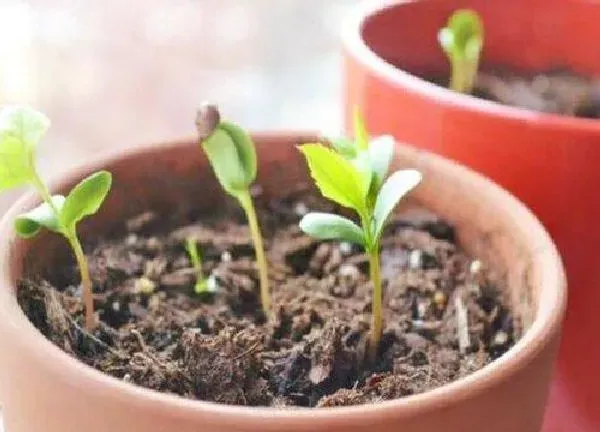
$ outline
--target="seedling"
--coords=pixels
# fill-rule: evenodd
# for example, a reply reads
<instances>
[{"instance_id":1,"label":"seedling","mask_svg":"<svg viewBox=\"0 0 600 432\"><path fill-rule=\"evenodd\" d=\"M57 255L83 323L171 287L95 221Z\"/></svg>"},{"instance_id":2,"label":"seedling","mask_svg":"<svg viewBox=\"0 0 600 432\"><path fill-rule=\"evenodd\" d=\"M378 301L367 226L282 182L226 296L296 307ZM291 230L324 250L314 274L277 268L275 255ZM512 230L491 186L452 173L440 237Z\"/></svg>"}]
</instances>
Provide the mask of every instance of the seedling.
<instances>
[{"instance_id":1,"label":"seedling","mask_svg":"<svg viewBox=\"0 0 600 432\"><path fill-rule=\"evenodd\" d=\"M468 94L472 92L475 82L479 65L480 57L484 41L484 26L482 21L477 12L467 9L462 9L454 12L449 19L446 26L439 31L438 36L439 43L450 61L451 69L450 88L455 91Z\"/></svg>"},{"instance_id":2,"label":"seedling","mask_svg":"<svg viewBox=\"0 0 600 432\"><path fill-rule=\"evenodd\" d=\"M268 315L271 309L271 302L268 278L268 270L261 232L251 194L250 187L256 178L257 166L255 146L250 136L240 127L230 122L222 121L218 109L213 105L205 104L198 111L196 122L200 143L206 154L218 180L225 191L238 200L246 215L254 245L259 273L261 302L264 313Z\"/></svg>"},{"instance_id":3,"label":"seedling","mask_svg":"<svg viewBox=\"0 0 600 432\"><path fill-rule=\"evenodd\" d=\"M66 197L61 195L50 195L48 188L39 175L35 163L37 146L51 124L49 119L43 114L25 106L11 106L0 110L0 192L22 186L32 186L39 194L43 201L39 206L28 212L17 217L14 222L17 234L24 238L32 238L44 228L64 236L73 251L79 268L82 287L82 295L85 306L85 328L92 331L96 324L93 301L92 285L87 261L77 234L77 224L83 219L96 213L106 197L111 187L112 177L109 172L101 171L94 173L75 186Z\"/></svg>"},{"instance_id":4,"label":"seedling","mask_svg":"<svg viewBox=\"0 0 600 432\"><path fill-rule=\"evenodd\" d=\"M200 295L206 293L211 292L208 281L205 277L203 271L202 256L197 244L195 240L189 237L186 241L186 249L190 262L196 273L196 281L194 289L195 293Z\"/></svg>"},{"instance_id":5,"label":"seedling","mask_svg":"<svg viewBox=\"0 0 600 432\"><path fill-rule=\"evenodd\" d=\"M302 144L300 150L306 158L312 177L323 196L345 207L355 211L360 221L360 226L345 217L333 214L315 212L306 214L300 222L300 228L307 234L319 239L351 242L363 246L369 258L370 276L373 286L372 321L369 348L369 360L374 361L382 334L382 281L380 267L380 242L387 220L400 199L416 186L421 181L421 175L418 171L410 169L396 171L386 179L394 149L394 139L388 136L384 136L370 140L360 113L355 110L355 140L340 139L332 142L333 149L319 143Z\"/></svg>"}]
</instances>

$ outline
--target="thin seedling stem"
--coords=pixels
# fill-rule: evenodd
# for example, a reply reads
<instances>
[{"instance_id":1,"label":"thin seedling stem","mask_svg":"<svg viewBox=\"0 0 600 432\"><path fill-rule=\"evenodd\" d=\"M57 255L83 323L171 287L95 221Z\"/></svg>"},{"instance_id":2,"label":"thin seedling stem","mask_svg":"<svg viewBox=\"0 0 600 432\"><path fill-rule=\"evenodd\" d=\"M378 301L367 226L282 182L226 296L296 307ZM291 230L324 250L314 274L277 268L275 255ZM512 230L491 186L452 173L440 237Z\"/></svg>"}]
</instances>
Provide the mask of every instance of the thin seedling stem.
<instances>
[{"instance_id":1,"label":"thin seedling stem","mask_svg":"<svg viewBox=\"0 0 600 432\"><path fill-rule=\"evenodd\" d=\"M89 266L76 232L67 233L67 238L73 250L79 268L82 288L82 294L85 306L85 330L90 331L96 327L96 321L94 311L92 283L89 271Z\"/></svg>"},{"instance_id":2,"label":"thin seedling stem","mask_svg":"<svg viewBox=\"0 0 600 432\"><path fill-rule=\"evenodd\" d=\"M379 248L377 245L369 251L369 263L370 277L373 284L372 315L372 319L369 349L369 360L372 364L375 362L381 338L382 332L382 282L380 265Z\"/></svg>"},{"instance_id":3,"label":"thin seedling stem","mask_svg":"<svg viewBox=\"0 0 600 432\"><path fill-rule=\"evenodd\" d=\"M239 200L247 216L251 235L254 244L257 264L259 272L261 302L264 313L268 315L271 313L271 302L268 277L268 267L260 228L258 222L254 204L251 196L249 192L245 192L239 196Z\"/></svg>"}]
</instances>

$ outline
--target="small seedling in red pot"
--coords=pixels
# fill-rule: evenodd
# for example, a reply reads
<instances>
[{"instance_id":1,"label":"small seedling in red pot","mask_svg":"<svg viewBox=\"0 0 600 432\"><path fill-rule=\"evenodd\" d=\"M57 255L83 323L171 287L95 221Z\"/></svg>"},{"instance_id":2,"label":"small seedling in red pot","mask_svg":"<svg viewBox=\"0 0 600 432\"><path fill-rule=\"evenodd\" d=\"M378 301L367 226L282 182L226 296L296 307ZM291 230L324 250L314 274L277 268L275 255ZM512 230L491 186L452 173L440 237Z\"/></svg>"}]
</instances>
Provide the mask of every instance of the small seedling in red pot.
<instances>
[{"instance_id":1,"label":"small seedling in red pot","mask_svg":"<svg viewBox=\"0 0 600 432\"><path fill-rule=\"evenodd\" d=\"M396 171L386 179L394 149L393 138L385 136L370 140L361 117L356 110L355 119L355 141L344 139L331 141L333 149L319 143L309 143L299 147L306 158L312 177L323 196L339 204L356 212L360 221L360 226L347 218L334 214L313 212L306 214L300 222L300 228L306 233L318 239L340 240L354 243L364 247L369 258L370 276L373 287L372 320L369 349L369 361L375 359L382 333L382 282L380 266L380 240L389 216L400 200L420 182L422 176L418 171L410 169Z\"/></svg>"},{"instance_id":2,"label":"small seedling in red pot","mask_svg":"<svg viewBox=\"0 0 600 432\"><path fill-rule=\"evenodd\" d=\"M110 173L105 171L96 172L77 184L66 197L61 195L51 195L48 188L39 175L35 164L37 146L51 124L49 119L43 114L25 106L11 106L3 109L0 113L0 192L22 186L33 186L43 200L42 204L28 212L17 217L15 221L15 228L18 235L24 238L32 238L44 228L64 236L73 252L79 267L82 287L82 294L85 306L85 328L92 331L96 324L93 301L92 283L89 272L88 263L77 234L77 224L85 218L94 214L99 210L111 187L112 177Z\"/></svg>"},{"instance_id":3,"label":"small seedling in red pot","mask_svg":"<svg viewBox=\"0 0 600 432\"><path fill-rule=\"evenodd\" d=\"M232 123L221 120L220 114L216 106L205 103L198 111L196 122L200 143L208 158L218 180L225 191L237 199L246 214L255 250L260 282L261 303L264 313L268 315L271 309L271 302L268 277L268 269L261 232L257 217L253 200L250 191L250 187L256 178L257 170L257 164L255 146L250 136L240 127Z\"/></svg>"},{"instance_id":4,"label":"small seedling in red pot","mask_svg":"<svg viewBox=\"0 0 600 432\"><path fill-rule=\"evenodd\" d=\"M446 54L450 62L451 68L450 88L455 91L463 93L471 93L474 87L479 65L480 57L484 41L484 25L479 15L475 11L467 9L462 9L454 12L449 19L446 26L439 31L438 36L439 43Z\"/></svg>"}]
</instances>

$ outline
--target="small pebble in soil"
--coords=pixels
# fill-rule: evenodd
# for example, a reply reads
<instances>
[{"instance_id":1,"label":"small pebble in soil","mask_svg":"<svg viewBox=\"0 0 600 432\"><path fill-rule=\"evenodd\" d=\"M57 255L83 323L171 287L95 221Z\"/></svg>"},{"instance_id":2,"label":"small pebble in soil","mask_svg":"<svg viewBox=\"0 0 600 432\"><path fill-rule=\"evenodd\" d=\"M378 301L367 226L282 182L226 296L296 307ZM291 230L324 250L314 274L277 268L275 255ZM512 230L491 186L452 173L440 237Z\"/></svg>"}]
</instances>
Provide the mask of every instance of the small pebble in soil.
<instances>
[{"instance_id":1,"label":"small pebble in soil","mask_svg":"<svg viewBox=\"0 0 600 432\"><path fill-rule=\"evenodd\" d=\"M221 255L221 261L225 263L228 263L232 261L232 256L230 252L228 251L224 251Z\"/></svg>"},{"instance_id":2,"label":"small pebble in soil","mask_svg":"<svg viewBox=\"0 0 600 432\"><path fill-rule=\"evenodd\" d=\"M256 198L262 195L263 193L263 189L261 185L259 184L253 184L250 188L250 193L253 198Z\"/></svg>"},{"instance_id":3,"label":"small pebble in soil","mask_svg":"<svg viewBox=\"0 0 600 432\"><path fill-rule=\"evenodd\" d=\"M214 273L211 273L209 277L207 279L206 284L207 290L211 293L217 293L220 287L218 282L218 278L216 277Z\"/></svg>"},{"instance_id":4,"label":"small pebble in soil","mask_svg":"<svg viewBox=\"0 0 600 432\"><path fill-rule=\"evenodd\" d=\"M161 249L162 244L158 238L156 237L151 237L147 239L146 244L146 249L150 251L157 251Z\"/></svg>"},{"instance_id":5,"label":"small pebble in soil","mask_svg":"<svg viewBox=\"0 0 600 432\"><path fill-rule=\"evenodd\" d=\"M300 201L301 202L297 202L294 207L294 213L298 216L302 216L306 215L309 211L308 207L307 206L304 202Z\"/></svg>"},{"instance_id":6,"label":"small pebble in soil","mask_svg":"<svg viewBox=\"0 0 600 432\"><path fill-rule=\"evenodd\" d=\"M341 266L339 270L339 275L345 282L350 283L356 283L360 276L360 272L356 266L347 264Z\"/></svg>"},{"instance_id":7,"label":"small pebble in soil","mask_svg":"<svg viewBox=\"0 0 600 432\"><path fill-rule=\"evenodd\" d=\"M409 257L409 265L411 269L417 269L421 268L422 262L422 251L417 249L411 251Z\"/></svg>"},{"instance_id":8,"label":"small pebble in soil","mask_svg":"<svg viewBox=\"0 0 600 432\"><path fill-rule=\"evenodd\" d=\"M142 277L137 279L136 279L134 287L135 291L141 293L146 294L150 294L154 292L156 288L156 283L146 277Z\"/></svg>"},{"instance_id":9,"label":"small pebble in soil","mask_svg":"<svg viewBox=\"0 0 600 432\"><path fill-rule=\"evenodd\" d=\"M507 334L503 331L500 331L495 334L493 341L493 344L497 346L503 346L507 343L509 338Z\"/></svg>"},{"instance_id":10,"label":"small pebble in soil","mask_svg":"<svg viewBox=\"0 0 600 432\"><path fill-rule=\"evenodd\" d=\"M339 246L339 249L343 256L348 256L352 254L353 252L353 246L351 243L347 242L341 242Z\"/></svg>"},{"instance_id":11,"label":"small pebble in soil","mask_svg":"<svg viewBox=\"0 0 600 432\"><path fill-rule=\"evenodd\" d=\"M479 260L473 260L470 265L469 269L471 274L475 275L479 273L482 269L482 262Z\"/></svg>"},{"instance_id":12,"label":"small pebble in soil","mask_svg":"<svg viewBox=\"0 0 600 432\"><path fill-rule=\"evenodd\" d=\"M448 300L447 295L443 292L439 290L435 292L433 297L433 301L437 308L441 310L442 309L446 306Z\"/></svg>"}]
</instances>

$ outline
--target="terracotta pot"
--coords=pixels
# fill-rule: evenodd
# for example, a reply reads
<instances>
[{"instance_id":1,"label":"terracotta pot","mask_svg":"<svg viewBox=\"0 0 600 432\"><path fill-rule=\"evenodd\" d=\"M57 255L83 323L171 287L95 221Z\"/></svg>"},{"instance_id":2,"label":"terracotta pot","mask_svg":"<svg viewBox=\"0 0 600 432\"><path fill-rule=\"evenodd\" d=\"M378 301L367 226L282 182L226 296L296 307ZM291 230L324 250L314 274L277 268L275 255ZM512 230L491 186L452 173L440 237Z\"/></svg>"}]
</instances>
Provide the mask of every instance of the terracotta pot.
<instances>
[{"instance_id":1,"label":"terracotta pot","mask_svg":"<svg viewBox=\"0 0 600 432\"><path fill-rule=\"evenodd\" d=\"M544 114L506 106L455 93L422 80L411 74L448 73L447 59L439 48L436 35L453 11L463 7L473 8L481 14L486 27L483 66L504 66L532 72L563 66L583 74L600 74L600 53L590 41L600 38L600 2L584 0L410 0L360 8L348 22L344 33L346 126L351 129L350 115L355 105L361 106L372 133L392 133L397 139L456 160L492 178L525 202L542 221L556 242L565 262L571 292L556 388L556 397L550 410L552 430L572 430L574 423L585 430L600 430L600 393L596 390L600 384L600 375L596 371L600 358L600 344L595 343L597 325L596 318L600 301L600 269L596 247L600 242L600 202L598 198L600 147L600 121ZM569 410L569 404L577 407L577 412Z\"/></svg>"},{"instance_id":2,"label":"terracotta pot","mask_svg":"<svg viewBox=\"0 0 600 432\"><path fill-rule=\"evenodd\" d=\"M45 272L54 265L55 257L65 250L61 239L48 234L28 242L18 240L13 234L11 220L15 215L36 204L36 195L28 194L11 209L0 226L0 392L8 432L107 432L145 431L209 432L317 431L340 432L358 431L449 432L533 432L539 430L558 344L566 297L565 281L560 258L551 240L538 221L522 204L496 185L469 170L436 156L407 147L398 147L395 165L420 169L424 175L424 181L413 194L413 201L427 207L455 225L461 242L466 249L506 275L511 301L528 329L521 340L501 358L470 376L428 393L374 405L346 408L284 410L227 406L189 400L144 389L102 374L66 354L42 336L29 322L18 306L15 295L16 280L26 271ZM197 204L214 208L225 201L201 152L193 143L182 142L140 150L101 160L71 173L53 186L55 191L63 190L94 169L107 168L114 173L114 188L106 205L98 216L87 221L82 234L88 241L113 230L123 219L149 209L184 210L197 199ZM287 186L308 178L305 164L294 145L312 139L296 135L256 136L260 161L260 182L267 197L284 194Z\"/></svg>"}]
</instances>

